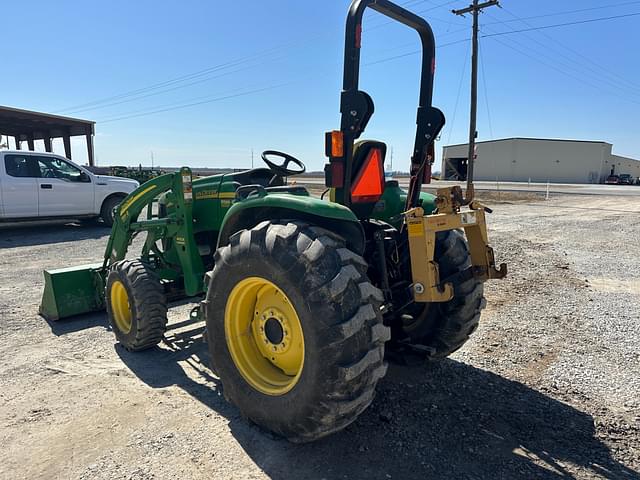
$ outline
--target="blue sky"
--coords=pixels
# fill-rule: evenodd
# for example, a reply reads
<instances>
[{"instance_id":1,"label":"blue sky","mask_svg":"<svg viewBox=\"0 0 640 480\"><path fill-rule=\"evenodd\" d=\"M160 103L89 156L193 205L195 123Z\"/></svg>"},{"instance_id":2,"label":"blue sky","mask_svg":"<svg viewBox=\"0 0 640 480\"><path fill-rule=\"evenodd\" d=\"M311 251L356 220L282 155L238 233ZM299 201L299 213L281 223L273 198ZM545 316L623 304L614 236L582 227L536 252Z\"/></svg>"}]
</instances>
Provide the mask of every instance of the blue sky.
<instances>
[{"instance_id":1,"label":"blue sky","mask_svg":"<svg viewBox=\"0 0 640 480\"><path fill-rule=\"evenodd\" d=\"M0 78L0 104L96 120L96 149L98 164L149 164L152 151L156 165L172 166L249 167L252 147L258 164L260 151L271 148L284 150L302 159L310 170L320 170L324 162L324 132L338 127L346 0L309 1L128 1L92 2L69 0L58 2L24 0L3 5L3 74ZM601 140L613 143L615 153L640 158L640 15L621 18L482 38L478 126L479 140L515 136ZM413 32L371 11L363 21L361 88L371 93L377 108L364 137L386 141L394 149L394 169L407 169L414 131L419 69L418 38ZM422 15L433 25L438 47L434 102L448 118L438 146L466 142L468 117L470 18L455 17L449 10L466 6L469 0L398 0L409 9ZM640 12L640 1L608 0L602 1L502 0L503 10L493 7L481 16L482 35ZM82 163L86 158L81 142L74 145L75 159ZM199 105L146 115L153 111L194 103Z\"/></svg>"}]
</instances>

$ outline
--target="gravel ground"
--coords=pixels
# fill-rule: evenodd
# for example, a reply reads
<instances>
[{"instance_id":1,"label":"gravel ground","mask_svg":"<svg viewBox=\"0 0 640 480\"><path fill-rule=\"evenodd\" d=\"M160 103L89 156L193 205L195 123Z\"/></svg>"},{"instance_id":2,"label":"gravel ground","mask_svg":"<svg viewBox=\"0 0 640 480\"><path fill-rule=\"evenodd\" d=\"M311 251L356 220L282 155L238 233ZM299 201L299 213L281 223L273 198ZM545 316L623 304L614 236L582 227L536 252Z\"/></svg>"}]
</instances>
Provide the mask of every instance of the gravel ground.
<instances>
[{"instance_id":1,"label":"gravel ground","mask_svg":"<svg viewBox=\"0 0 640 480\"><path fill-rule=\"evenodd\" d=\"M248 479L275 479L574 478L640 479L640 197L561 197L545 201L529 199L497 204L490 220L490 235L500 261L509 262L509 278L487 284L488 305L479 329L467 345L445 362L427 364L408 358L408 365L392 364L372 406L348 429L310 445L292 445L245 422L222 398L220 384L209 370L206 349L202 342L202 325L184 324L190 304L174 306L169 314L172 327L163 346L146 353L130 354L116 345L103 313L51 324L36 315L42 289L42 269L99 261L109 232L102 228L59 225L0 229L0 440L0 478L153 479L195 478Z\"/></svg>"}]
</instances>

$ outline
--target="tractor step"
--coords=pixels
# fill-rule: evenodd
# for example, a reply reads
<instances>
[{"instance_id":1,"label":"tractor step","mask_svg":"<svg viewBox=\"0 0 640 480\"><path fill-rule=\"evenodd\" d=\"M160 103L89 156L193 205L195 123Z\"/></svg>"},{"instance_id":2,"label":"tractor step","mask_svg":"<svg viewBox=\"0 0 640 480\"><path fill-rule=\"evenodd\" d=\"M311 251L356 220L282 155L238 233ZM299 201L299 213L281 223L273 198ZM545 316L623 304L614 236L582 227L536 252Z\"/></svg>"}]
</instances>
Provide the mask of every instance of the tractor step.
<instances>
[{"instance_id":1,"label":"tractor step","mask_svg":"<svg viewBox=\"0 0 640 480\"><path fill-rule=\"evenodd\" d=\"M56 321L60 319L104 309L104 288L103 267L102 263L97 263L44 271L45 285L41 304L38 313L48 321Z\"/></svg>"}]
</instances>

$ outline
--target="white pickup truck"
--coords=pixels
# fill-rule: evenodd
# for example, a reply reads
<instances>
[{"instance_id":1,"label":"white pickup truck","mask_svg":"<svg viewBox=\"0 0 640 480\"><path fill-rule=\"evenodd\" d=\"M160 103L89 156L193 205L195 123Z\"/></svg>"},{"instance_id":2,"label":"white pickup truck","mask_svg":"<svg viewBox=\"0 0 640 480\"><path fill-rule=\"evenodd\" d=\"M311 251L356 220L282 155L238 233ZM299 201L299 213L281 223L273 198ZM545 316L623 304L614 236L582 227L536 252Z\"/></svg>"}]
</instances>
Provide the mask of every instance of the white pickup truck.
<instances>
[{"instance_id":1,"label":"white pickup truck","mask_svg":"<svg viewBox=\"0 0 640 480\"><path fill-rule=\"evenodd\" d=\"M32 220L62 218L77 219L101 217L107 227L113 224L113 209L127 195L139 186L138 181L117 177L97 175L63 157L50 153L0 150L0 221Z\"/></svg>"}]
</instances>

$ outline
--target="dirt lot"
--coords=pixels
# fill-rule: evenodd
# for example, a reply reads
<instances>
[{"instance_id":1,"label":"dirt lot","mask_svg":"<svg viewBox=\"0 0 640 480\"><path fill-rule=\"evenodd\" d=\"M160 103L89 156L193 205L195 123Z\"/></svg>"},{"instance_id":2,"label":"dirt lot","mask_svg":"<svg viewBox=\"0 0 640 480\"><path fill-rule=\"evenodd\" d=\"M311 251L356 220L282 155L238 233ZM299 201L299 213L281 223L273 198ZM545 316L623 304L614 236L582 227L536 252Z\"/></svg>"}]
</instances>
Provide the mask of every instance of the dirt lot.
<instances>
[{"instance_id":1,"label":"dirt lot","mask_svg":"<svg viewBox=\"0 0 640 480\"><path fill-rule=\"evenodd\" d=\"M72 226L0 228L0 479L66 478L95 479L258 478L294 479L555 478L640 479L640 197L560 197L546 201L535 199L498 204L489 219L492 239L500 261L509 262L509 279L487 285L488 308L473 339L450 359L437 364L392 365L372 406L347 430L313 444L293 445L246 423L221 397L221 386L209 370L206 349L201 341L202 325L184 325L190 305L175 306L170 313L172 327L162 348L132 355L116 345L103 313L49 325L36 314L42 288L42 269L99 261L109 232L103 228Z\"/></svg>"}]
</instances>

